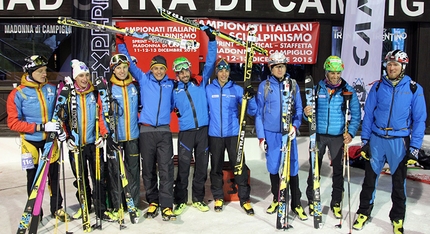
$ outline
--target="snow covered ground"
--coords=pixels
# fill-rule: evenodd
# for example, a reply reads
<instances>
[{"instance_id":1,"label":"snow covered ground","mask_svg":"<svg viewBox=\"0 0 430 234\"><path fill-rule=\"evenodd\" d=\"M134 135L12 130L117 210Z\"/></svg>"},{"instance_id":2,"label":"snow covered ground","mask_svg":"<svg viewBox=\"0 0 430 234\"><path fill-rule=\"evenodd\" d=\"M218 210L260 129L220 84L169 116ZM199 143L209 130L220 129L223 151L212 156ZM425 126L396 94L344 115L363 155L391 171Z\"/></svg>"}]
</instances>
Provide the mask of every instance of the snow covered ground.
<instances>
[{"instance_id":1,"label":"snow covered ground","mask_svg":"<svg viewBox=\"0 0 430 234\"><path fill-rule=\"evenodd\" d=\"M276 215L265 214L265 210L271 202L269 176L266 170L264 158L258 147L258 140L250 137L246 142L246 150L247 164L251 171L251 199L255 212L255 216L247 216L236 201L227 203L223 212L219 213L214 212L209 180L206 184L206 200L212 210L204 214L191 206L175 221L166 222L162 220L160 215L152 220L141 217L138 224L131 224L127 213L125 219L127 228L121 231L116 223L103 222L103 232L94 229L94 233L224 233L265 233L282 232L275 229ZM2 225L0 233L15 233L19 223L27 198L25 186L25 172L20 169L20 145L19 137L0 138L0 218ZM415 181L407 180L407 208L405 226L405 233L430 233L430 220L426 211L430 210L430 184ZM321 189L323 209L323 229L314 229L312 217L305 221L301 221L292 216L290 220L293 227L289 232L298 233L349 233L349 217L345 216L341 230L334 227L340 221L335 219L329 208L331 193L331 168L328 160L325 156L322 167ZM391 207L391 177L387 175L381 175L377 189L375 206L372 214L373 218L361 231L352 231L356 233L391 233L392 229L388 214ZM348 214L348 196L351 200L352 222L358 206L362 180L364 175L364 171L356 168L351 168L351 192L349 197L346 185L345 189L343 215ZM308 168L308 137L298 137L300 170L299 175L302 194L302 204L308 213L307 200L304 194ZM68 160L65 165L66 173L67 212L72 215L78 208L78 203L75 197L75 189L72 184L74 180ZM59 223L56 229L54 220L49 215L45 215L37 233L66 233L66 227L64 223ZM75 233L83 233L80 219L68 223L68 231ZM49 213L49 206L48 193L46 191L43 206L45 213ZM144 199L144 191L142 188L141 203L139 208L145 212L148 206ZM430 175L430 171L422 170L410 170L409 173ZM426 135L424 145L430 148L430 137ZM91 214L92 223L95 223L95 215ZM356 137L353 142L358 143L360 139Z\"/></svg>"}]
</instances>

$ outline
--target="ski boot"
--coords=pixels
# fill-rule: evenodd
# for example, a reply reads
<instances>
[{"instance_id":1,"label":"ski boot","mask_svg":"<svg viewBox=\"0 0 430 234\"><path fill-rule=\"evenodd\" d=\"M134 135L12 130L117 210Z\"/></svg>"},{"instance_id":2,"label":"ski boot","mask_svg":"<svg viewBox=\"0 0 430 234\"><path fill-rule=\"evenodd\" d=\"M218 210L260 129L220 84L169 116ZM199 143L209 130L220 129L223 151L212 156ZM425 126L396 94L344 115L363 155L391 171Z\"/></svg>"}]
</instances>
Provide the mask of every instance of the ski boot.
<instances>
[{"instance_id":1,"label":"ski boot","mask_svg":"<svg viewBox=\"0 0 430 234\"><path fill-rule=\"evenodd\" d=\"M269 214L275 214L273 213L277 212L278 207L279 205L278 201L273 201L266 210L266 213Z\"/></svg>"},{"instance_id":2,"label":"ski boot","mask_svg":"<svg viewBox=\"0 0 430 234\"><path fill-rule=\"evenodd\" d=\"M223 209L224 204L224 200L222 199L215 199L215 201L214 208L215 212L221 212Z\"/></svg>"},{"instance_id":3,"label":"ski boot","mask_svg":"<svg viewBox=\"0 0 430 234\"><path fill-rule=\"evenodd\" d=\"M193 202L193 205L192 206L196 208L200 211L202 212L206 212L210 210L209 209L208 205L204 202L203 201L201 202Z\"/></svg>"},{"instance_id":4,"label":"ski boot","mask_svg":"<svg viewBox=\"0 0 430 234\"><path fill-rule=\"evenodd\" d=\"M149 207L147 211L144 216L145 216L145 218L151 219L156 217L158 215L159 207L157 203L150 203Z\"/></svg>"},{"instance_id":5,"label":"ski boot","mask_svg":"<svg viewBox=\"0 0 430 234\"><path fill-rule=\"evenodd\" d=\"M342 219L342 211L339 203L335 203L333 207L331 209L336 219Z\"/></svg>"},{"instance_id":6,"label":"ski boot","mask_svg":"<svg viewBox=\"0 0 430 234\"><path fill-rule=\"evenodd\" d=\"M254 215L254 211L252 207L250 202L248 201L244 202L241 202L241 207L245 210L246 214L252 216Z\"/></svg>"},{"instance_id":7,"label":"ski boot","mask_svg":"<svg viewBox=\"0 0 430 234\"><path fill-rule=\"evenodd\" d=\"M358 214L358 218L355 221L353 225L353 229L358 230L362 230L364 225L368 222L369 218L370 217L363 214Z\"/></svg>"},{"instance_id":8,"label":"ski boot","mask_svg":"<svg viewBox=\"0 0 430 234\"><path fill-rule=\"evenodd\" d=\"M176 220L176 215L173 213L171 208L168 207L163 209L162 214L163 221L172 221Z\"/></svg>"},{"instance_id":9,"label":"ski boot","mask_svg":"<svg viewBox=\"0 0 430 234\"><path fill-rule=\"evenodd\" d=\"M393 229L394 234L402 234L404 233L403 224L403 220L401 219L397 219L399 220L394 220L392 221Z\"/></svg>"},{"instance_id":10,"label":"ski boot","mask_svg":"<svg viewBox=\"0 0 430 234\"><path fill-rule=\"evenodd\" d=\"M185 210L187 206L186 203L179 203L181 204L177 204L174 209L173 212L175 215L179 215Z\"/></svg>"},{"instance_id":11,"label":"ski boot","mask_svg":"<svg viewBox=\"0 0 430 234\"><path fill-rule=\"evenodd\" d=\"M299 205L295 207L293 211L297 216L300 220L304 221L308 219L308 217L304 211L303 207L300 205Z\"/></svg>"}]
</instances>

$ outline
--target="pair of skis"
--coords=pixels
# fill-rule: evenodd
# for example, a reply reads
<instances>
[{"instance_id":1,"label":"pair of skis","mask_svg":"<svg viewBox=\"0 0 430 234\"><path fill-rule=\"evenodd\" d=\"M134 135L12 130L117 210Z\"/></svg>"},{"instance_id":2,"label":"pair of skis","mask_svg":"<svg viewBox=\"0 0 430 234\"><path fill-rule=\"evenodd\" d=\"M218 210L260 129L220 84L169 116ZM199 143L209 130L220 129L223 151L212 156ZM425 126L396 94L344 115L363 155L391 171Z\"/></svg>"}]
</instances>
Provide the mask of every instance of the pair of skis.
<instances>
[{"instance_id":1,"label":"pair of skis","mask_svg":"<svg viewBox=\"0 0 430 234\"><path fill-rule=\"evenodd\" d=\"M97 77L95 80L95 85L99 92L102 103L102 108L105 119L108 125L109 131L109 136L112 140L107 142L114 142L114 144L118 144L117 133L117 116L118 114L117 105L112 98L107 82L103 77ZM135 207L133 199L131 193L128 181L122 154L122 149L118 146L107 146L111 148L112 152L118 162L119 171L120 173L119 178L121 182L122 188L124 192L127 209L130 216L130 219L133 224L138 223L139 220L137 207ZM120 222L120 227L121 229L125 227Z\"/></svg>"},{"instance_id":2,"label":"pair of skis","mask_svg":"<svg viewBox=\"0 0 430 234\"><path fill-rule=\"evenodd\" d=\"M77 97L73 82L69 77L65 77L69 82L69 86L71 87L70 92L70 125L71 137L74 141L76 147L73 151L74 157L74 161L76 173L77 184L78 190L78 198L81 208L82 212L81 216L82 220L83 232L91 232L92 227L91 226L89 212L89 207L87 202L86 185L85 180L84 165L83 161L82 148L80 145L80 140L78 122Z\"/></svg>"},{"instance_id":3,"label":"pair of skis","mask_svg":"<svg viewBox=\"0 0 430 234\"><path fill-rule=\"evenodd\" d=\"M17 230L17 234L25 234L28 228L30 233L37 233L38 226L40 218L40 214L43 198L44 190L46 185L46 181L48 176L50 163L54 147L53 147L56 142L57 132L49 132L44 146L43 152L40 158L34 181L33 182L32 188L26 204ZM55 122L59 121L59 115L61 111L65 109L65 105L69 94L69 86L64 83L65 82L60 82L57 86L57 97L53 115L51 121ZM66 219L68 218L66 213Z\"/></svg>"},{"instance_id":4,"label":"pair of skis","mask_svg":"<svg viewBox=\"0 0 430 234\"><path fill-rule=\"evenodd\" d=\"M306 76L305 81L305 87L306 105L312 107L312 113L308 116L309 130L310 140L309 149L311 156L311 164L313 179L313 198L312 202L314 213L313 215L314 219L314 228L318 229L322 227L322 209L321 205L320 184L320 180L318 148L316 142L316 97L315 95L316 91L314 86L314 82L312 76Z\"/></svg>"},{"instance_id":5,"label":"pair of skis","mask_svg":"<svg viewBox=\"0 0 430 234\"><path fill-rule=\"evenodd\" d=\"M290 79L285 78L282 83L281 98L281 107L282 134L281 161L280 159L281 165L279 169L280 182L279 186L278 203L276 226L277 229L281 229L286 230L293 227L289 224L289 219L288 215L289 211L289 193L290 171L290 162L291 144L291 140L288 134L289 130L292 126L292 109L294 92L290 92L296 87L290 87Z\"/></svg>"},{"instance_id":6,"label":"pair of skis","mask_svg":"<svg viewBox=\"0 0 430 234\"><path fill-rule=\"evenodd\" d=\"M144 39L150 41L164 44L185 49L198 49L200 45L197 41L193 40L189 40L178 38L169 37L165 36L138 32L131 29L121 28L113 26L101 24L96 23L82 20L65 17L58 17L57 23L68 26L71 26L80 28L100 31L102 32L106 32L114 34L123 34L127 36L131 36L137 38Z\"/></svg>"}]
</instances>

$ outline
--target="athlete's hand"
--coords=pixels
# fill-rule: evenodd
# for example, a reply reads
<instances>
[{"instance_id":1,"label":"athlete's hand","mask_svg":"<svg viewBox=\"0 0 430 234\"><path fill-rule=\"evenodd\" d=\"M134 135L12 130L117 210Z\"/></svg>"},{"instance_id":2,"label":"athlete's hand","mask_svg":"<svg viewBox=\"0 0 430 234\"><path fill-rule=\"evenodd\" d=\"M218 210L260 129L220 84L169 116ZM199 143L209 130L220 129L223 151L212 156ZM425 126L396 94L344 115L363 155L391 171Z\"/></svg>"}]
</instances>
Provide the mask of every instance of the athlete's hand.
<instances>
[{"instance_id":1,"label":"athlete's hand","mask_svg":"<svg viewBox=\"0 0 430 234\"><path fill-rule=\"evenodd\" d=\"M312 107L311 106L307 106L304 108L304 112L306 116L307 116L311 115L312 111Z\"/></svg>"},{"instance_id":2,"label":"athlete's hand","mask_svg":"<svg viewBox=\"0 0 430 234\"><path fill-rule=\"evenodd\" d=\"M67 136L66 132L61 130L60 129L57 133L58 135L57 139L61 142L64 142L66 140Z\"/></svg>"},{"instance_id":3,"label":"athlete's hand","mask_svg":"<svg viewBox=\"0 0 430 234\"><path fill-rule=\"evenodd\" d=\"M43 127L43 131L48 132L56 132L60 130L60 127L59 122L48 122L46 123L45 123Z\"/></svg>"},{"instance_id":4,"label":"athlete's hand","mask_svg":"<svg viewBox=\"0 0 430 234\"><path fill-rule=\"evenodd\" d=\"M259 144L260 148L263 152L267 153L267 150L268 146L266 140L264 138L260 138L259 140Z\"/></svg>"},{"instance_id":5,"label":"athlete's hand","mask_svg":"<svg viewBox=\"0 0 430 234\"><path fill-rule=\"evenodd\" d=\"M288 135L289 135L290 140L294 140L296 137L296 129L295 127L291 125L290 128Z\"/></svg>"},{"instance_id":6,"label":"athlete's hand","mask_svg":"<svg viewBox=\"0 0 430 234\"><path fill-rule=\"evenodd\" d=\"M73 139L71 138L70 137L67 141L67 147L70 151L74 151L76 148L76 144L75 144Z\"/></svg>"},{"instance_id":7,"label":"athlete's hand","mask_svg":"<svg viewBox=\"0 0 430 234\"><path fill-rule=\"evenodd\" d=\"M216 37L212 32L214 29L213 27L209 25L204 25L206 26L202 26L201 29L201 30L205 31L205 32L209 39L209 41L215 41Z\"/></svg>"},{"instance_id":8,"label":"athlete's hand","mask_svg":"<svg viewBox=\"0 0 430 234\"><path fill-rule=\"evenodd\" d=\"M251 86L253 85L249 85L249 86L245 88L245 92L247 95L248 99L250 99L254 97L256 93L253 87Z\"/></svg>"},{"instance_id":9,"label":"athlete's hand","mask_svg":"<svg viewBox=\"0 0 430 234\"><path fill-rule=\"evenodd\" d=\"M116 36L116 40L118 44L125 44L124 35L125 34L121 34L117 33Z\"/></svg>"},{"instance_id":10,"label":"athlete's hand","mask_svg":"<svg viewBox=\"0 0 430 234\"><path fill-rule=\"evenodd\" d=\"M344 141L343 142L344 144L348 144L352 142L352 136L348 133L347 132L343 134Z\"/></svg>"},{"instance_id":11,"label":"athlete's hand","mask_svg":"<svg viewBox=\"0 0 430 234\"><path fill-rule=\"evenodd\" d=\"M419 150L417 148L411 147L410 146L408 154L406 156L406 163L407 167L409 165L415 165L417 163Z\"/></svg>"},{"instance_id":12,"label":"athlete's hand","mask_svg":"<svg viewBox=\"0 0 430 234\"><path fill-rule=\"evenodd\" d=\"M368 141L369 140L363 139L362 142L361 151L360 153L363 158L367 160L370 160L371 157L370 148Z\"/></svg>"},{"instance_id":13,"label":"athlete's hand","mask_svg":"<svg viewBox=\"0 0 430 234\"><path fill-rule=\"evenodd\" d=\"M102 148L104 144L103 143L103 137L99 137L95 142L95 146L98 148Z\"/></svg>"}]
</instances>

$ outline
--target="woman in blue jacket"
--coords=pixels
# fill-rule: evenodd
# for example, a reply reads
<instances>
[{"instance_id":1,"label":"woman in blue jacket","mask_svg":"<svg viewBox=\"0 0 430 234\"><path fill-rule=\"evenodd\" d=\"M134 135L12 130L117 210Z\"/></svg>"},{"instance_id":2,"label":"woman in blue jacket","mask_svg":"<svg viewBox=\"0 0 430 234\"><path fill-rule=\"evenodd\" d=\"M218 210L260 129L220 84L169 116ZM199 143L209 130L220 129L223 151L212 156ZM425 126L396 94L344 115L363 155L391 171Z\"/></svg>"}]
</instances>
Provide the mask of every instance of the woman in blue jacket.
<instances>
[{"instance_id":1,"label":"woman in blue jacket","mask_svg":"<svg viewBox=\"0 0 430 234\"><path fill-rule=\"evenodd\" d=\"M206 92L209 108L209 150L211 154L211 170L210 174L211 184L211 190L215 201L214 208L216 212L222 211L224 205L223 180L223 175L222 170L224 159L224 153L227 148L230 165L231 169L236 165L237 147L239 128L239 110L238 106L242 104L242 97L244 92L243 88L236 84L229 79L230 73L230 67L228 63L224 58L218 59L215 67L217 78L206 88ZM248 182L248 169L244 162L243 169L241 175L235 175L234 177L238 187L238 194L241 206L248 215L253 215L254 211L250 203L250 186ZM255 115L256 107L255 99L253 98L248 101L248 114ZM250 87L246 89L249 95L253 96L254 90Z\"/></svg>"},{"instance_id":2,"label":"woman in blue jacket","mask_svg":"<svg viewBox=\"0 0 430 234\"><path fill-rule=\"evenodd\" d=\"M258 108L255 123L258 138L260 142L260 147L266 154L266 160L267 168L270 174L271 187L271 191L273 195L273 201L266 211L266 213L272 214L276 212L278 207L278 197L280 177L278 172L281 164L282 149L282 137L284 133L282 121L282 93L285 87L290 87L289 93L295 94L292 99L293 105L291 116L291 127L287 133L292 141L291 144L290 179L291 201L291 207L301 220L306 220L307 216L300 203L301 193L299 188L298 169L298 158L297 143L295 138L296 134L296 130L301 124L303 108L298 86L295 80L291 79L287 73L287 64L288 60L284 54L276 52L270 55L268 63L271 73L267 80L260 83L257 94L257 102Z\"/></svg>"}]
</instances>

